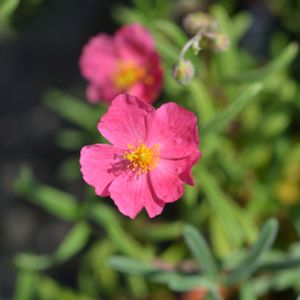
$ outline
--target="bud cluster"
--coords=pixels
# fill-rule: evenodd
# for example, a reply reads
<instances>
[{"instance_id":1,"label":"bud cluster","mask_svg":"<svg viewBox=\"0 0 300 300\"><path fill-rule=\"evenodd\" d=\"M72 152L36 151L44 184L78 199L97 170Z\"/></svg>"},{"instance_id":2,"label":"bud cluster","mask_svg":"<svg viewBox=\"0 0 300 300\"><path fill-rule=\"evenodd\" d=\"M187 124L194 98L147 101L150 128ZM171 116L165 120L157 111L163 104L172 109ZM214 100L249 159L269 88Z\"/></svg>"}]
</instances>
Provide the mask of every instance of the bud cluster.
<instances>
[{"instance_id":1,"label":"bud cluster","mask_svg":"<svg viewBox=\"0 0 300 300\"><path fill-rule=\"evenodd\" d=\"M186 16L183 21L183 25L187 32L193 35L199 35L198 44L194 43L193 48L205 49L209 49L215 52L221 52L227 50L230 44L228 36L218 30L218 22L211 16L205 13L201 12L197 12L195 13L191 13Z\"/></svg>"},{"instance_id":2,"label":"bud cluster","mask_svg":"<svg viewBox=\"0 0 300 300\"><path fill-rule=\"evenodd\" d=\"M173 68L172 74L174 79L178 82L182 84L187 84L194 76L194 67L191 61L185 59L185 54L191 48L196 56L200 50L203 50L217 52L221 52L227 50L230 44L229 39L226 35L218 30L218 24L216 20L208 14L201 12L197 12L188 14L183 21L186 31L187 31L194 36L186 42L181 51L178 62Z\"/></svg>"}]
</instances>

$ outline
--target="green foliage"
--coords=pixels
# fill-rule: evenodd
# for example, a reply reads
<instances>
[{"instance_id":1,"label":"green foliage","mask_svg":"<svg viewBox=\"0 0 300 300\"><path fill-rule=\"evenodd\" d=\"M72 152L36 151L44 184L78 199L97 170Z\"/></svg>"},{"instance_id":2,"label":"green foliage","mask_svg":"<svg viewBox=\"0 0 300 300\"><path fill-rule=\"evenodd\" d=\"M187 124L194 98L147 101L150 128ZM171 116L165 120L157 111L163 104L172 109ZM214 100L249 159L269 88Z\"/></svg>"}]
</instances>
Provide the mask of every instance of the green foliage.
<instances>
[{"instance_id":1,"label":"green foliage","mask_svg":"<svg viewBox=\"0 0 300 300\"><path fill-rule=\"evenodd\" d=\"M187 225L184 230L184 234L185 240L197 262L200 268L203 272L206 275L212 278L212 279L216 279L217 278L218 270L212 254L204 238L194 227L190 226Z\"/></svg>"},{"instance_id":2,"label":"green foliage","mask_svg":"<svg viewBox=\"0 0 300 300\"><path fill-rule=\"evenodd\" d=\"M244 109L245 109L246 105L261 91L262 87L261 83L256 83L251 86L243 93L230 105L229 105L225 111L217 115L211 120L209 122L203 129L202 133L204 136L212 132L216 132L224 128L238 113Z\"/></svg>"},{"instance_id":3,"label":"green foliage","mask_svg":"<svg viewBox=\"0 0 300 300\"><path fill-rule=\"evenodd\" d=\"M54 253L53 255L46 255L40 256L29 254L21 254L15 257L15 263L19 268L31 271L42 270L50 267L54 265L60 264L68 260L81 251L86 244L88 240L90 233L90 229L88 225L84 223L80 223L74 226L74 227L65 238Z\"/></svg>"},{"instance_id":4,"label":"green foliage","mask_svg":"<svg viewBox=\"0 0 300 300\"><path fill-rule=\"evenodd\" d=\"M20 3L20 0L1 0L0 5L0 22L7 22L17 8Z\"/></svg>"},{"instance_id":5,"label":"green foliage","mask_svg":"<svg viewBox=\"0 0 300 300\"><path fill-rule=\"evenodd\" d=\"M257 242L253 246L246 256L236 269L232 270L226 277L225 282L226 284L231 285L244 280L248 279L257 268L261 258L265 252L267 252L272 246L274 242L277 232L278 228L278 224L275 219L271 219L266 223L258 237Z\"/></svg>"},{"instance_id":6,"label":"green foliage","mask_svg":"<svg viewBox=\"0 0 300 300\"><path fill-rule=\"evenodd\" d=\"M20 176L16 180L14 185L17 192L25 196L32 202L41 206L45 209L51 213L67 220L76 220L80 217L78 204L75 198L69 194L56 189L46 185L38 183L33 177L31 170L27 168L23 168L20 173Z\"/></svg>"}]
</instances>

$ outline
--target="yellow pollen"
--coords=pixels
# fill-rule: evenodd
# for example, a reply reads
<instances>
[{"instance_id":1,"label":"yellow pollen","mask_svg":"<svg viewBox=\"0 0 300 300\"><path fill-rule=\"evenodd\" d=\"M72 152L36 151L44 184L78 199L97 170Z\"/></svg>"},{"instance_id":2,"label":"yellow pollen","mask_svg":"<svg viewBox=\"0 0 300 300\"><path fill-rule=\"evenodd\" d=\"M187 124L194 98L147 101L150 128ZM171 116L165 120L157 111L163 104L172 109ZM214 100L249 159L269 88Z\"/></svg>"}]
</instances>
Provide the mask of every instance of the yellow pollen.
<instances>
[{"instance_id":1,"label":"yellow pollen","mask_svg":"<svg viewBox=\"0 0 300 300\"><path fill-rule=\"evenodd\" d=\"M148 172L154 169L157 164L159 160L159 145L157 144L150 148L148 147L144 144L140 144L136 147L132 146L134 145L129 144L128 149L125 153L123 157L129 161L128 168L132 169L134 171L138 170L138 174L140 174L144 172Z\"/></svg>"},{"instance_id":2,"label":"yellow pollen","mask_svg":"<svg viewBox=\"0 0 300 300\"><path fill-rule=\"evenodd\" d=\"M129 88L136 83L143 80L146 74L146 70L142 67L131 61L122 61L117 64L117 66L116 70L114 73L112 78L113 82L119 91L120 90L125 90Z\"/></svg>"}]
</instances>

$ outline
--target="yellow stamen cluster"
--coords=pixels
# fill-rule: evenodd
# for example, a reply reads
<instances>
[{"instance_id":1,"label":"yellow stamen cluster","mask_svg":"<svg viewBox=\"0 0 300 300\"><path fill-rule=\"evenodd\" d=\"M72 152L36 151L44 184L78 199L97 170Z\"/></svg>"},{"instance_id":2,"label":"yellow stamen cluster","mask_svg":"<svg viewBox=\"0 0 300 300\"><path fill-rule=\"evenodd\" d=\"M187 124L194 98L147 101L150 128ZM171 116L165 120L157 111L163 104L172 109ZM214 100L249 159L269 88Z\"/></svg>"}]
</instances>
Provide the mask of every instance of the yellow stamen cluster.
<instances>
[{"instance_id":1,"label":"yellow stamen cluster","mask_svg":"<svg viewBox=\"0 0 300 300\"><path fill-rule=\"evenodd\" d=\"M154 146L150 148L148 147L144 144L140 144L136 147L132 146L134 145L129 144L128 149L125 153L123 157L130 162L127 167L134 171L138 170L138 174L140 174L144 172L148 172L154 169L157 164L159 160L159 145L154 145Z\"/></svg>"},{"instance_id":2,"label":"yellow stamen cluster","mask_svg":"<svg viewBox=\"0 0 300 300\"><path fill-rule=\"evenodd\" d=\"M135 63L131 61L120 61L117 65L116 71L114 72L112 80L118 90L123 91L129 88L138 82L143 82L148 85L152 85L153 81L154 81L153 77L146 74L146 70L144 67L140 66Z\"/></svg>"}]
</instances>

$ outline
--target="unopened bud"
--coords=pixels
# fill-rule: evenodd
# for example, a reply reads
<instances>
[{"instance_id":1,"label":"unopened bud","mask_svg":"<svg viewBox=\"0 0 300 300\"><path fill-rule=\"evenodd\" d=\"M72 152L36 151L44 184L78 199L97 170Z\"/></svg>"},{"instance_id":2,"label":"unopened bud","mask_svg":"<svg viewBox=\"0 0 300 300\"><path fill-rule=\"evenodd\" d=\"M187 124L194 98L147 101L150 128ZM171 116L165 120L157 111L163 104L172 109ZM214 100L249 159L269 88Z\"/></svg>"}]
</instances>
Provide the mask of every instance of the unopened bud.
<instances>
[{"instance_id":1,"label":"unopened bud","mask_svg":"<svg viewBox=\"0 0 300 300\"><path fill-rule=\"evenodd\" d=\"M230 40L229 40L228 36L222 33L217 33L214 40L213 45L213 50L217 52L221 52L225 51L229 48L230 44Z\"/></svg>"},{"instance_id":2,"label":"unopened bud","mask_svg":"<svg viewBox=\"0 0 300 300\"><path fill-rule=\"evenodd\" d=\"M196 34L199 30L204 31L209 31L216 26L216 23L214 19L210 16L209 15L202 12L199 12L195 13L191 13L186 16L183 21L183 25L186 30L191 34Z\"/></svg>"},{"instance_id":3,"label":"unopened bud","mask_svg":"<svg viewBox=\"0 0 300 300\"><path fill-rule=\"evenodd\" d=\"M186 84L191 81L191 80L194 76L194 67L190 60L181 59L178 63L178 64L173 67L172 75L174 79L178 82L182 84Z\"/></svg>"}]
</instances>

